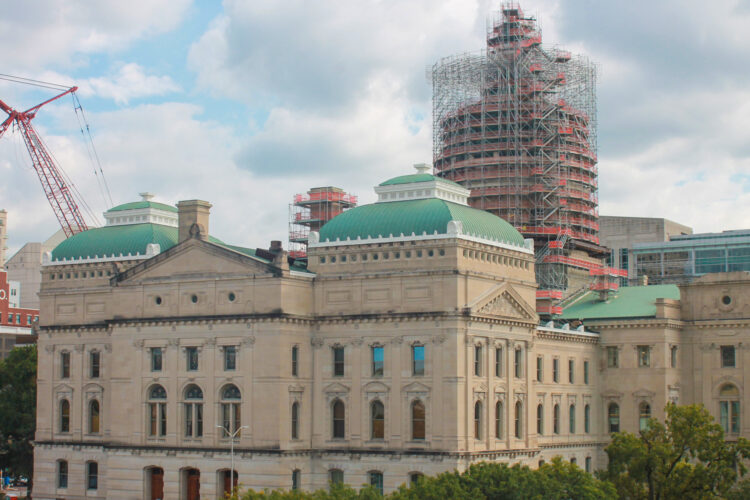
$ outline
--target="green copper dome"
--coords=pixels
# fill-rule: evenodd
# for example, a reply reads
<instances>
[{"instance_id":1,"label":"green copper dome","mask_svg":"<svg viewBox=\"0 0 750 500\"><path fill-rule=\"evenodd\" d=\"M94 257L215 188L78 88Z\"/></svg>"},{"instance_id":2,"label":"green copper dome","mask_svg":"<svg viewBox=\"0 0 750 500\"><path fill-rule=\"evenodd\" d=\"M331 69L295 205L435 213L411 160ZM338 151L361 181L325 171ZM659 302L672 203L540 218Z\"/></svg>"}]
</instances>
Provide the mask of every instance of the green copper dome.
<instances>
[{"instance_id":1,"label":"green copper dome","mask_svg":"<svg viewBox=\"0 0 750 500\"><path fill-rule=\"evenodd\" d=\"M463 205L436 198L421 199L373 204L353 208L334 218L320 229L320 243L340 241L373 238L382 238L417 235L447 234L447 226L450 221L460 221L463 226L462 234L520 247L524 247L524 238L514 227L504 220L490 213Z\"/></svg>"},{"instance_id":2,"label":"green copper dome","mask_svg":"<svg viewBox=\"0 0 750 500\"><path fill-rule=\"evenodd\" d=\"M114 207L108 210L107 212L115 212L140 209L151 208L170 212L177 213L177 208L173 206L167 204L156 202L148 201L142 200L144 201L139 201L122 204Z\"/></svg>"},{"instance_id":3,"label":"green copper dome","mask_svg":"<svg viewBox=\"0 0 750 500\"><path fill-rule=\"evenodd\" d=\"M176 245L178 241L178 228L150 223L118 225L91 229L76 234L61 242L52 252L52 261L95 258L127 256L145 255L149 244L159 244L162 252ZM209 236L209 241L222 244L218 239Z\"/></svg>"},{"instance_id":4,"label":"green copper dome","mask_svg":"<svg viewBox=\"0 0 750 500\"><path fill-rule=\"evenodd\" d=\"M451 184L459 187L460 185L452 181L445 179L426 173L418 173L416 174L402 175L382 182L379 186L387 186L404 184L425 182L436 181L447 184Z\"/></svg>"}]
</instances>

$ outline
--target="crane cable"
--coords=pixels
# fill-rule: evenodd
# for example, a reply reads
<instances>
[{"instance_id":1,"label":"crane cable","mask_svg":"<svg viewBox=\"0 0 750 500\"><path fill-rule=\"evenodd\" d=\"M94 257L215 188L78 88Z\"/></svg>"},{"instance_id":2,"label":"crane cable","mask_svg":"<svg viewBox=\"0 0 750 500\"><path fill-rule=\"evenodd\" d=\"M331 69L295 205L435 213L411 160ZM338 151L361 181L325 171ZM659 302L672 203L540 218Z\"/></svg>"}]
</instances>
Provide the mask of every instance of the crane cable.
<instances>
[{"instance_id":1,"label":"crane cable","mask_svg":"<svg viewBox=\"0 0 750 500\"><path fill-rule=\"evenodd\" d=\"M74 108L82 136L86 145L89 158L94 167L94 174L97 180L98 186L106 207L111 208L114 204L112 199L110 190L103 171L99 156L94 143L89 124L86 119L84 111L76 93L72 92L72 97Z\"/></svg>"}]
</instances>

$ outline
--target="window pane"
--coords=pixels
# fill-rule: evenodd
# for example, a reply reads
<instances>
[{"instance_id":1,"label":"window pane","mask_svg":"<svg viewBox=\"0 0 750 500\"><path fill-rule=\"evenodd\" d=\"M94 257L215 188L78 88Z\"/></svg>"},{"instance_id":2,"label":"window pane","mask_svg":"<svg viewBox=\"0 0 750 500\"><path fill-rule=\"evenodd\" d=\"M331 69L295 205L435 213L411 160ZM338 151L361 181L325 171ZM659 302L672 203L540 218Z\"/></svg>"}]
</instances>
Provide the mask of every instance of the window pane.
<instances>
[{"instance_id":1,"label":"window pane","mask_svg":"<svg viewBox=\"0 0 750 500\"><path fill-rule=\"evenodd\" d=\"M541 357L537 357L537 361L536 378L537 381L541 382L543 378L543 357L539 356Z\"/></svg>"},{"instance_id":2,"label":"window pane","mask_svg":"<svg viewBox=\"0 0 750 500\"><path fill-rule=\"evenodd\" d=\"M727 368L731 368L735 367L735 350L734 346L722 346L721 349L722 367Z\"/></svg>"},{"instance_id":3,"label":"window pane","mask_svg":"<svg viewBox=\"0 0 750 500\"><path fill-rule=\"evenodd\" d=\"M292 375L294 376L298 376L298 354L299 348L296 346L292 348Z\"/></svg>"},{"instance_id":4,"label":"window pane","mask_svg":"<svg viewBox=\"0 0 750 500\"><path fill-rule=\"evenodd\" d=\"M725 401L720 401L720 422L722 427L725 432L729 432L729 402Z\"/></svg>"},{"instance_id":5,"label":"window pane","mask_svg":"<svg viewBox=\"0 0 750 500\"><path fill-rule=\"evenodd\" d=\"M197 347L187 347L186 350L186 362L187 366L186 367L187 371L198 371L198 351Z\"/></svg>"},{"instance_id":6,"label":"window pane","mask_svg":"<svg viewBox=\"0 0 750 500\"><path fill-rule=\"evenodd\" d=\"M620 422L619 417L619 407L616 403L611 403L608 408L608 419L609 431L610 433L619 432L619 426Z\"/></svg>"},{"instance_id":7,"label":"window pane","mask_svg":"<svg viewBox=\"0 0 750 500\"><path fill-rule=\"evenodd\" d=\"M412 346L413 373L413 375L424 375L425 365L425 346Z\"/></svg>"},{"instance_id":8,"label":"window pane","mask_svg":"<svg viewBox=\"0 0 750 500\"><path fill-rule=\"evenodd\" d=\"M226 346L224 349L224 370L229 371L236 369L236 358L237 352L235 346Z\"/></svg>"},{"instance_id":9,"label":"window pane","mask_svg":"<svg viewBox=\"0 0 750 500\"><path fill-rule=\"evenodd\" d=\"M162 349L158 347L151 349L151 371L162 371Z\"/></svg>"},{"instance_id":10,"label":"window pane","mask_svg":"<svg viewBox=\"0 0 750 500\"><path fill-rule=\"evenodd\" d=\"M618 348L613 346L609 346L611 347L607 347L607 364L608 368L617 368L619 364L619 355Z\"/></svg>"},{"instance_id":11,"label":"window pane","mask_svg":"<svg viewBox=\"0 0 750 500\"><path fill-rule=\"evenodd\" d=\"M475 346L474 353L474 372L475 376L481 376L482 360L482 346Z\"/></svg>"},{"instance_id":12,"label":"window pane","mask_svg":"<svg viewBox=\"0 0 750 500\"><path fill-rule=\"evenodd\" d=\"M372 347L372 372L373 376L382 376L384 367L384 347Z\"/></svg>"},{"instance_id":13,"label":"window pane","mask_svg":"<svg viewBox=\"0 0 750 500\"><path fill-rule=\"evenodd\" d=\"M574 366L575 368L574 360L569 360L568 373L569 371L569 383L573 384L575 379L574 372Z\"/></svg>"},{"instance_id":14,"label":"window pane","mask_svg":"<svg viewBox=\"0 0 750 500\"><path fill-rule=\"evenodd\" d=\"M559 434L560 430L560 412L559 405L555 404L553 408L553 431L555 434Z\"/></svg>"},{"instance_id":15,"label":"window pane","mask_svg":"<svg viewBox=\"0 0 750 500\"><path fill-rule=\"evenodd\" d=\"M333 347L334 363L334 376L344 376L344 347Z\"/></svg>"},{"instance_id":16,"label":"window pane","mask_svg":"<svg viewBox=\"0 0 750 500\"><path fill-rule=\"evenodd\" d=\"M569 410L569 431L572 435L576 433L576 420L575 405L570 405Z\"/></svg>"},{"instance_id":17,"label":"window pane","mask_svg":"<svg viewBox=\"0 0 750 500\"><path fill-rule=\"evenodd\" d=\"M589 384L589 363L588 361L584 361L584 366L583 364L584 370L584 384Z\"/></svg>"},{"instance_id":18,"label":"window pane","mask_svg":"<svg viewBox=\"0 0 750 500\"><path fill-rule=\"evenodd\" d=\"M481 439L481 424L482 410L482 406L481 402L476 402L474 409L474 435L475 439Z\"/></svg>"},{"instance_id":19,"label":"window pane","mask_svg":"<svg viewBox=\"0 0 750 500\"><path fill-rule=\"evenodd\" d=\"M424 440L426 435L425 430L425 422L426 414L424 405L419 401L415 401L412 406L412 438L415 440Z\"/></svg>"},{"instance_id":20,"label":"window pane","mask_svg":"<svg viewBox=\"0 0 750 500\"><path fill-rule=\"evenodd\" d=\"M345 438L345 409L344 404L340 401L335 401L332 408L333 412L333 438Z\"/></svg>"},{"instance_id":21,"label":"window pane","mask_svg":"<svg viewBox=\"0 0 750 500\"><path fill-rule=\"evenodd\" d=\"M559 380L559 359L555 358L553 360L553 382L557 383Z\"/></svg>"},{"instance_id":22,"label":"window pane","mask_svg":"<svg viewBox=\"0 0 750 500\"><path fill-rule=\"evenodd\" d=\"M520 378L522 375L522 350L520 349L516 349L515 352L515 364L514 369L516 378Z\"/></svg>"},{"instance_id":23,"label":"window pane","mask_svg":"<svg viewBox=\"0 0 750 500\"><path fill-rule=\"evenodd\" d=\"M739 433L740 429L740 408L739 401L731 401L731 433Z\"/></svg>"},{"instance_id":24,"label":"window pane","mask_svg":"<svg viewBox=\"0 0 750 500\"><path fill-rule=\"evenodd\" d=\"M100 352L91 352L90 357L90 378L99 378L100 374Z\"/></svg>"},{"instance_id":25,"label":"window pane","mask_svg":"<svg viewBox=\"0 0 750 500\"><path fill-rule=\"evenodd\" d=\"M503 348L499 347L495 349L495 377L503 377Z\"/></svg>"},{"instance_id":26,"label":"window pane","mask_svg":"<svg viewBox=\"0 0 750 500\"><path fill-rule=\"evenodd\" d=\"M384 439L384 407L382 403L376 400L371 406L371 428L372 426L371 435L372 439Z\"/></svg>"}]
</instances>

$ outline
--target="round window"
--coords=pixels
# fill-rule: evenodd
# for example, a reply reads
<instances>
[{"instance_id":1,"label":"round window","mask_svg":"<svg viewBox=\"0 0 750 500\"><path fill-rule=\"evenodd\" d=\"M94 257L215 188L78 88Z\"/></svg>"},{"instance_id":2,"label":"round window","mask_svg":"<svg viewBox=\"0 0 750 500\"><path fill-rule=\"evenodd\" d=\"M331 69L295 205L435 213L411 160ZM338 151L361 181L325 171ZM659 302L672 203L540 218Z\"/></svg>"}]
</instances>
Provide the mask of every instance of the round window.
<instances>
[{"instance_id":1,"label":"round window","mask_svg":"<svg viewBox=\"0 0 750 500\"><path fill-rule=\"evenodd\" d=\"M228 295L228 299L230 302L234 302L236 298L236 296L234 292L229 292Z\"/></svg>"},{"instance_id":2,"label":"round window","mask_svg":"<svg viewBox=\"0 0 750 500\"><path fill-rule=\"evenodd\" d=\"M191 302L195 304L196 303L198 302L198 296L194 294L192 295L191 296Z\"/></svg>"},{"instance_id":3,"label":"round window","mask_svg":"<svg viewBox=\"0 0 750 500\"><path fill-rule=\"evenodd\" d=\"M156 296L155 299L155 304L157 305L161 305L162 303L162 298L160 296Z\"/></svg>"},{"instance_id":4,"label":"round window","mask_svg":"<svg viewBox=\"0 0 750 500\"><path fill-rule=\"evenodd\" d=\"M732 299L730 296L726 295L724 295L721 300L724 305L730 305L732 301Z\"/></svg>"}]
</instances>

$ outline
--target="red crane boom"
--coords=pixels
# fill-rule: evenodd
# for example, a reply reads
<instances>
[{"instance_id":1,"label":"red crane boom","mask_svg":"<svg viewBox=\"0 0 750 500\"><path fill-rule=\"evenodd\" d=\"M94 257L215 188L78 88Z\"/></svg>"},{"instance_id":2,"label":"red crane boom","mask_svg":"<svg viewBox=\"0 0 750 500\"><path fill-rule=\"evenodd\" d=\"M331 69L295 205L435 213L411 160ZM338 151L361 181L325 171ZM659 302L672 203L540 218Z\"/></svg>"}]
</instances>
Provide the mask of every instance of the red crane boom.
<instances>
[{"instance_id":1,"label":"red crane boom","mask_svg":"<svg viewBox=\"0 0 750 500\"><path fill-rule=\"evenodd\" d=\"M89 229L59 169L47 151L43 143L31 124L31 120L36 116L36 112L43 106L77 90L77 87L71 87L60 94L22 112L16 111L0 99L0 108L10 116L0 125L0 138L13 123L17 125L22 134L34 168L39 178L48 200L67 238L69 236Z\"/></svg>"}]
</instances>

